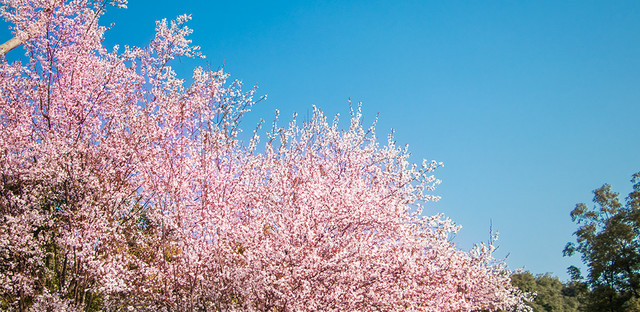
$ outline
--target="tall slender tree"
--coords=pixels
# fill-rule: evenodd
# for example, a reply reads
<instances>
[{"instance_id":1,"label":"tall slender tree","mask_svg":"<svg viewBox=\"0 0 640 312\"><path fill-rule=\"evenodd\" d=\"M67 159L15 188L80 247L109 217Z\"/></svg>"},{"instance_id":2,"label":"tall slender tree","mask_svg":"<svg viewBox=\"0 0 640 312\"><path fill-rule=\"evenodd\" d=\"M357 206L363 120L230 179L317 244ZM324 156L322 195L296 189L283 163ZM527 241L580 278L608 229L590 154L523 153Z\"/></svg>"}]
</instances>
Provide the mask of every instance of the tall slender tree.
<instances>
[{"instance_id":1,"label":"tall slender tree","mask_svg":"<svg viewBox=\"0 0 640 312\"><path fill-rule=\"evenodd\" d=\"M577 252L581 254L582 261L588 267L588 274L585 280L591 290L588 297L587 310L592 311L640 311L640 172L632 176L633 190L628 196L624 204L620 201L618 193L613 192L610 185L606 184L593 191L595 195L593 201L597 206L590 208L582 203L577 205L571 213L572 220L580 225L574 234L577 239L576 243L571 242L567 244L564 250L565 255L570 256ZM582 279L580 270L573 265L568 271L576 281Z\"/></svg>"}]
</instances>

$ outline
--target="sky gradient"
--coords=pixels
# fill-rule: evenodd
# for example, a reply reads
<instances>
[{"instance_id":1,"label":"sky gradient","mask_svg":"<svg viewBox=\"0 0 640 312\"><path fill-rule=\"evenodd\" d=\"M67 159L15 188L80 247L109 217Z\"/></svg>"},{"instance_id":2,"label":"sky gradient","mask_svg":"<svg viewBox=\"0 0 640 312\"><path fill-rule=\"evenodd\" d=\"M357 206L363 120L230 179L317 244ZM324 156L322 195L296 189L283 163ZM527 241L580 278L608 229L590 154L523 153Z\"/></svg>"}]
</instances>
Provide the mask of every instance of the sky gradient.
<instances>
[{"instance_id":1,"label":"sky gradient","mask_svg":"<svg viewBox=\"0 0 640 312\"><path fill-rule=\"evenodd\" d=\"M131 0L127 10L111 8L101 23L116 23L106 35L105 45L146 45L153 35L154 20L192 13L193 40L207 56L207 61L182 60L174 66L181 75L189 77L193 66L209 64L213 69L223 66L232 78L243 80L246 90L257 84L259 95L269 94L244 120L244 130L252 130L260 118L271 121L277 108L284 122L294 111L304 116L316 105L329 115L349 116L348 99L362 103L366 122L372 122L379 112L378 134L382 139L394 128L398 143L409 145L414 163L426 158L446 163L435 175L443 181L436 192L443 200L428 206L427 214L442 212L463 227L454 240L459 248L468 249L476 242L487 240L490 224L501 233L496 257L506 257L511 269L524 268L535 273L551 272L566 281L566 267L580 262L579 257L562 258L562 250L576 228L568 215L577 202L591 202L593 189L609 182L624 198L631 189L630 176L640 170L640 1L217 1ZM2 36L8 40L9 32L3 29Z\"/></svg>"}]
</instances>

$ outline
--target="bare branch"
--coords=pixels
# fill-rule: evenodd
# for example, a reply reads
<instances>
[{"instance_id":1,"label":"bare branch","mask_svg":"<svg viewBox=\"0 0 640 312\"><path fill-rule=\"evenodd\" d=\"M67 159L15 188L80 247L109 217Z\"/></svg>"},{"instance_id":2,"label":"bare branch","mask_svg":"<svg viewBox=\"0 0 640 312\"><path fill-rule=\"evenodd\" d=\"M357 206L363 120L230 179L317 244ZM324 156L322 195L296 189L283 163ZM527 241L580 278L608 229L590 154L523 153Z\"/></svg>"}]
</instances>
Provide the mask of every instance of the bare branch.
<instances>
[{"instance_id":1,"label":"bare branch","mask_svg":"<svg viewBox=\"0 0 640 312\"><path fill-rule=\"evenodd\" d=\"M1 45L0 46L0 58L4 58L7 52L8 52L17 47L23 43L24 42L17 37L13 37L13 38L9 40Z\"/></svg>"}]
</instances>

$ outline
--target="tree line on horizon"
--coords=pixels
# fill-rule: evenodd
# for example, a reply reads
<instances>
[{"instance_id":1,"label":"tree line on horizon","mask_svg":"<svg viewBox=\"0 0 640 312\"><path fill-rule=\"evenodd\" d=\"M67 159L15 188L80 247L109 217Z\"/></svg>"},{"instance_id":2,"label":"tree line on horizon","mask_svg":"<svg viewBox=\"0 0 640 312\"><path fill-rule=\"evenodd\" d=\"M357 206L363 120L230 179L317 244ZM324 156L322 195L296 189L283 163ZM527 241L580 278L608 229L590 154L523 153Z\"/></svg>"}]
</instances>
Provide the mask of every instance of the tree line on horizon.
<instances>
[{"instance_id":1,"label":"tree line on horizon","mask_svg":"<svg viewBox=\"0 0 640 312\"><path fill-rule=\"evenodd\" d=\"M525 292L536 293L535 299L527 304L536 312L571 312L575 311L594 312L640 312L640 171L632 176L633 191L624 199L624 202L608 183L593 191L595 207L590 207L583 203L577 204L571 213L571 218L579 226L575 233L576 241L568 243L562 252L566 256L579 254L588 271L585 277L577 266L567 268L571 279L564 283L549 273L535 275L530 272L515 273L511 277L512 284Z\"/></svg>"}]
</instances>

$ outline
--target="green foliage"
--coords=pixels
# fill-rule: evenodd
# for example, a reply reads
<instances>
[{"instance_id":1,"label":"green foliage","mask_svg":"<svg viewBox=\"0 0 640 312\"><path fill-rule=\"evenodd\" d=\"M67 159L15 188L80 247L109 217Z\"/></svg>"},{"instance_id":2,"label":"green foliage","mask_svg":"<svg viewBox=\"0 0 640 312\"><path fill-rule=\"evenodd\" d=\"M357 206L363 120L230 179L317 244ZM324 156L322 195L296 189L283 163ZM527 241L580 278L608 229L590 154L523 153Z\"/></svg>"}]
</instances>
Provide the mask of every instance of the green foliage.
<instances>
[{"instance_id":1,"label":"green foliage","mask_svg":"<svg viewBox=\"0 0 640 312\"><path fill-rule=\"evenodd\" d=\"M584 281L590 290L585 302L585 311L640 311L639 305L640 293L640 172L632 176L633 190L626 199L624 206L619 199L619 194L612 191L610 185L606 184L594 191L595 195L593 201L597 207L590 208L584 203L577 204L575 208L571 213L572 220L580 226L574 233L577 239L575 243L569 242L564 249L564 256L570 256L580 252L582 261L588 268L588 275ZM573 266L569 268L569 273L575 282L583 281L579 268Z\"/></svg>"},{"instance_id":2,"label":"green foliage","mask_svg":"<svg viewBox=\"0 0 640 312\"><path fill-rule=\"evenodd\" d=\"M578 311L579 303L582 293L576 284L570 283L566 285L561 282L557 277L552 276L548 273L535 275L529 272L524 272L511 275L512 284L523 291L537 294L534 300L527 304L532 307L534 312L569 312Z\"/></svg>"}]
</instances>

